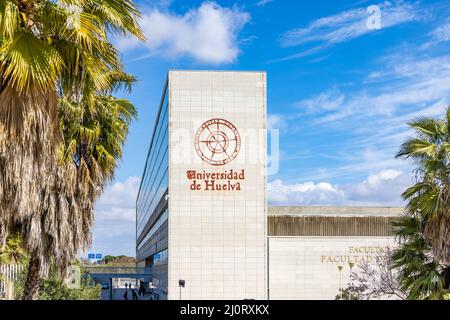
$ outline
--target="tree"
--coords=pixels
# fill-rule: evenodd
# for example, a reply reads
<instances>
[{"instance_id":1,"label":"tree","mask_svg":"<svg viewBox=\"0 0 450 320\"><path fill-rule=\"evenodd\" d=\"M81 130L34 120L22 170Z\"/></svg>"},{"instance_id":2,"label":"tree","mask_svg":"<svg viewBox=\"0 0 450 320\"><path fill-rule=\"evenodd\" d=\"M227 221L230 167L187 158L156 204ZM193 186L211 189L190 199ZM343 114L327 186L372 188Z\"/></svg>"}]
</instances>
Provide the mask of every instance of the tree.
<instances>
[{"instance_id":1,"label":"tree","mask_svg":"<svg viewBox=\"0 0 450 320\"><path fill-rule=\"evenodd\" d=\"M112 179L116 165L116 161L122 157L122 147L128 132L128 126L132 118L136 117L136 111L133 105L127 100L114 98L113 96L92 94L88 96L84 95L80 102L73 102L65 97L60 98L58 113L64 138L57 151L57 158L60 164L54 168L54 184L42 189L43 199L40 211L46 218L46 222L51 228L41 230L41 236L49 243L55 243L55 247L51 245L43 253L48 261L52 261L60 271L64 269L75 256L79 248L85 248L91 241L91 231L93 223L93 208L95 201L107 183ZM39 285L38 273L39 261L30 260L28 276L23 296L35 295ZM58 226L58 230L53 231L51 226ZM54 254L58 254L55 259Z\"/></svg>"},{"instance_id":2,"label":"tree","mask_svg":"<svg viewBox=\"0 0 450 320\"><path fill-rule=\"evenodd\" d=\"M79 249L87 247L90 243L93 217L92 207L103 186L112 176L116 159L121 157L122 134L126 135L126 123L119 121L117 126L108 127L101 133L89 131L96 120L111 126L101 115L114 107L122 114L116 117L122 120L130 110L130 103L110 96L121 85L129 85L134 78L124 73L117 50L110 44L108 34L131 34L143 40L137 21L139 12L130 0L65 0L61 1L37 0L0 0L0 158L0 241L4 242L9 233L19 232L30 258L27 283L24 293L24 299L36 298L40 276L47 273L51 262L62 274ZM70 129L60 119L66 102L70 104L80 104L89 111L80 112L78 135L73 139L65 135ZM117 141L110 140L119 137Z\"/></svg>"},{"instance_id":3,"label":"tree","mask_svg":"<svg viewBox=\"0 0 450 320\"><path fill-rule=\"evenodd\" d=\"M419 214L412 215L408 214L400 217L393 222L393 230L400 243L399 247L394 250L392 256L393 262L393 267L397 269L399 273L398 277L401 290L406 293L407 299L442 299L446 293L445 289L445 279L448 274L449 270L440 264L435 258L430 241L425 237L426 219Z\"/></svg>"},{"instance_id":4,"label":"tree","mask_svg":"<svg viewBox=\"0 0 450 320\"><path fill-rule=\"evenodd\" d=\"M355 293L354 293L350 287L346 287L348 288L341 289L340 293L337 296L336 294L335 300L360 300L359 296Z\"/></svg>"},{"instance_id":5,"label":"tree","mask_svg":"<svg viewBox=\"0 0 450 320\"><path fill-rule=\"evenodd\" d=\"M69 288L65 282L61 278L58 273L54 268L50 268L49 276L41 280L39 285L40 287L36 298L39 300L99 300L101 297L101 287L99 284L91 285L91 280L88 278L80 280L80 286L73 288ZM26 281L27 275L23 272L14 283L15 295L16 299L20 299L26 286Z\"/></svg>"},{"instance_id":6,"label":"tree","mask_svg":"<svg viewBox=\"0 0 450 320\"><path fill-rule=\"evenodd\" d=\"M424 224L424 237L430 242L434 257L442 264L450 266L450 107L448 107L445 117L441 119L421 118L408 124L411 128L415 130L417 137L407 139L402 145L396 157L410 159L416 167L416 184L406 190L402 196L407 202L406 210L412 216L419 214Z\"/></svg>"},{"instance_id":7,"label":"tree","mask_svg":"<svg viewBox=\"0 0 450 320\"><path fill-rule=\"evenodd\" d=\"M443 299L447 293L445 289L445 277L447 270L434 259L430 243L425 239L424 234L425 223L420 216L404 215L393 221L393 232L399 242L399 246L381 256L376 257L373 262L362 261L351 275L351 285L346 288L347 298L350 293L360 299L386 299L390 298L415 300L422 299Z\"/></svg>"},{"instance_id":8,"label":"tree","mask_svg":"<svg viewBox=\"0 0 450 320\"><path fill-rule=\"evenodd\" d=\"M104 264L113 265L123 266L124 265L135 265L136 263L136 259L133 257L129 257L124 255L116 256L107 255L99 262L103 262Z\"/></svg>"},{"instance_id":9,"label":"tree","mask_svg":"<svg viewBox=\"0 0 450 320\"><path fill-rule=\"evenodd\" d=\"M363 300L368 299L386 299L391 298L404 300L407 297L398 280L398 271L393 267L392 252L389 250L382 255L375 257L373 261L361 261L356 269L351 274L351 284L346 288L347 296L349 294Z\"/></svg>"},{"instance_id":10,"label":"tree","mask_svg":"<svg viewBox=\"0 0 450 320\"><path fill-rule=\"evenodd\" d=\"M450 270L436 260L432 250L431 242L425 238L426 219L419 214L414 215L406 214L397 218L392 222L393 232L397 239L399 246L383 255L378 257L371 264L367 261L360 262L355 270L351 275L351 284L344 291L344 298L340 293L335 299L348 299L350 294L358 299L388 298L393 297L399 299L448 299L450 296L445 288L449 286L445 280Z\"/></svg>"},{"instance_id":11,"label":"tree","mask_svg":"<svg viewBox=\"0 0 450 320\"><path fill-rule=\"evenodd\" d=\"M24 249L19 235L17 234L12 234L8 236L2 248L0 248L0 264L23 264L27 262L27 254Z\"/></svg>"}]
</instances>

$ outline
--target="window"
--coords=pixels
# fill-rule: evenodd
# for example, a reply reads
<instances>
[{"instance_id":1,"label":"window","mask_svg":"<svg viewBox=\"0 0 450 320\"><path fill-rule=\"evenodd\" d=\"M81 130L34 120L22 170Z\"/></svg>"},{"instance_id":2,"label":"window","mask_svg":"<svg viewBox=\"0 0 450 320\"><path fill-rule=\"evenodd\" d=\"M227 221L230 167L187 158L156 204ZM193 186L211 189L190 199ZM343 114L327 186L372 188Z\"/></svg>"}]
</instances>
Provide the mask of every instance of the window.
<instances>
[{"instance_id":1,"label":"window","mask_svg":"<svg viewBox=\"0 0 450 320\"><path fill-rule=\"evenodd\" d=\"M168 89L165 93L150 146L150 148L146 162L145 169L138 195L136 213L137 211L137 237L139 237L160 202L168 187ZM146 239L152 237L147 234ZM140 243L145 243L145 240Z\"/></svg>"},{"instance_id":2,"label":"window","mask_svg":"<svg viewBox=\"0 0 450 320\"><path fill-rule=\"evenodd\" d=\"M141 249L144 244L154 235L165 221L167 221L168 216L168 212L167 207L164 211L150 229L145 237L140 243L138 247L138 249Z\"/></svg>"},{"instance_id":3,"label":"window","mask_svg":"<svg viewBox=\"0 0 450 320\"><path fill-rule=\"evenodd\" d=\"M168 258L168 250L166 249L156 253L152 256L152 265L160 265L167 264Z\"/></svg>"}]
</instances>

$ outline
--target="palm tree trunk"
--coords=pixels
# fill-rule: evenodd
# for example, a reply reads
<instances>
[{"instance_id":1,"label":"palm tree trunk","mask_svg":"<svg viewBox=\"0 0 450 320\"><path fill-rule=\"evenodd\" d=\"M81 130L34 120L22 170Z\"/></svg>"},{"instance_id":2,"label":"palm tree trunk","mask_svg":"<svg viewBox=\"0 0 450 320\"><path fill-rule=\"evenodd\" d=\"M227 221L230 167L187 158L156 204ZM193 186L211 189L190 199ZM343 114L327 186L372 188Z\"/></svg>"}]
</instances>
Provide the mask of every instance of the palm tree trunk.
<instances>
[{"instance_id":1,"label":"palm tree trunk","mask_svg":"<svg viewBox=\"0 0 450 320\"><path fill-rule=\"evenodd\" d=\"M40 280L40 260L37 258L31 258L28 269L27 277L23 294L22 299L23 300L36 300L38 295Z\"/></svg>"},{"instance_id":2,"label":"palm tree trunk","mask_svg":"<svg viewBox=\"0 0 450 320\"><path fill-rule=\"evenodd\" d=\"M444 288L445 289L449 290L450 293L450 266L446 266L448 267L445 267L444 273L445 277Z\"/></svg>"}]
</instances>

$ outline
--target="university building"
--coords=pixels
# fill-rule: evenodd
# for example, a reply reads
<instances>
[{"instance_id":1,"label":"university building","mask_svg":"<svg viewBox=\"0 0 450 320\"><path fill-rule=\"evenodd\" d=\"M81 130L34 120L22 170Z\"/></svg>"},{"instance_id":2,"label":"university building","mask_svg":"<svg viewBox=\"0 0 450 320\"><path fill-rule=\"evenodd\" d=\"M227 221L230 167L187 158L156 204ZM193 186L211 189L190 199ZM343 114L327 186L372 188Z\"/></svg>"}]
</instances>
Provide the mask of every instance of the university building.
<instances>
[{"instance_id":1,"label":"university building","mask_svg":"<svg viewBox=\"0 0 450 320\"><path fill-rule=\"evenodd\" d=\"M267 299L266 177L265 173L266 153L266 74L262 72L180 71L169 71L153 134L137 200L137 258L139 265L149 265L153 267L153 285L159 288L160 298L175 299L183 298L191 299ZM186 286L180 291L178 280L185 280Z\"/></svg>"},{"instance_id":2,"label":"university building","mask_svg":"<svg viewBox=\"0 0 450 320\"><path fill-rule=\"evenodd\" d=\"M152 284L160 299L333 299L339 291L339 287L347 284L350 271L349 263L373 259L395 244L390 229L390 220L401 212L399 208L277 207L267 208L266 187L266 74L261 72L209 71L169 71L161 100L136 203L136 256L139 266L153 266ZM184 281L184 287L179 287L180 280Z\"/></svg>"},{"instance_id":3,"label":"university building","mask_svg":"<svg viewBox=\"0 0 450 320\"><path fill-rule=\"evenodd\" d=\"M378 257L383 257L385 253L395 247L395 239L392 233L391 226L392 220L401 214L403 208L363 207L333 207L311 206L309 207L269 207L268 215L269 299L334 299L339 292L339 288L346 288L350 280L351 266L355 272L359 263L365 261L369 263L375 262Z\"/></svg>"}]
</instances>

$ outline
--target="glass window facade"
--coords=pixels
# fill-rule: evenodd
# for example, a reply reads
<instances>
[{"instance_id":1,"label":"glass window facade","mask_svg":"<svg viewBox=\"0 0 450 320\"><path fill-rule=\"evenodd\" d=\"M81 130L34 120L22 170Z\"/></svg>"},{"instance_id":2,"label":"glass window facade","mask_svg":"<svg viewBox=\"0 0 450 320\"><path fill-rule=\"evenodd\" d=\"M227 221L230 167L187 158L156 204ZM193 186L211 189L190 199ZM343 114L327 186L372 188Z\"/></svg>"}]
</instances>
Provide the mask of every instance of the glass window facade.
<instances>
[{"instance_id":1,"label":"glass window facade","mask_svg":"<svg viewBox=\"0 0 450 320\"><path fill-rule=\"evenodd\" d=\"M168 217L168 209L166 208L147 233L138 246L138 250L139 249L155 234L165 221L167 221Z\"/></svg>"},{"instance_id":2,"label":"glass window facade","mask_svg":"<svg viewBox=\"0 0 450 320\"><path fill-rule=\"evenodd\" d=\"M161 265L167 264L168 258L168 253L167 249L166 249L157 253L152 256L152 266Z\"/></svg>"},{"instance_id":3,"label":"glass window facade","mask_svg":"<svg viewBox=\"0 0 450 320\"><path fill-rule=\"evenodd\" d=\"M154 215L158 215L161 213L155 211L161 199L165 193L168 187L168 96L168 91L166 88L165 93L158 116L147 158L143 175L136 203L136 235L138 240L141 236L143 231L150 219ZM157 230L152 227L142 241L138 243L138 247L151 237L147 235L152 231L154 232ZM164 212L159 219L154 222L154 227L162 217ZM165 219L167 220L167 213Z\"/></svg>"}]
</instances>

